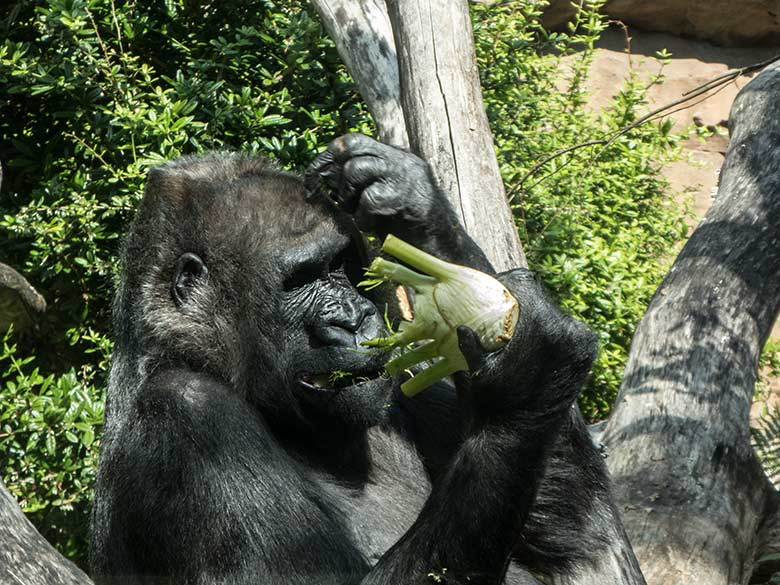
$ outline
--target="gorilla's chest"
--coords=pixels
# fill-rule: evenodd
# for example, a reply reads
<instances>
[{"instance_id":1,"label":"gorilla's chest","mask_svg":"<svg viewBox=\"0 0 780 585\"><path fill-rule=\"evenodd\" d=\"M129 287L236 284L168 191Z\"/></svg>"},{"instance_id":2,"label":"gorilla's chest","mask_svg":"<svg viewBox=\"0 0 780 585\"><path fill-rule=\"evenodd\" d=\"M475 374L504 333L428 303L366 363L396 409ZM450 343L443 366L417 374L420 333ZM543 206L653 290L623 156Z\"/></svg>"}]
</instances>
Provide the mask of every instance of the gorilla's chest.
<instances>
[{"instance_id":1,"label":"gorilla's chest","mask_svg":"<svg viewBox=\"0 0 780 585\"><path fill-rule=\"evenodd\" d=\"M372 566L403 535L416 519L430 492L430 483L418 454L414 447L396 435L384 430L377 429L369 431L370 470L367 481L362 486L348 488L329 482L328 491L332 494L345 526L355 544Z\"/></svg>"}]
</instances>

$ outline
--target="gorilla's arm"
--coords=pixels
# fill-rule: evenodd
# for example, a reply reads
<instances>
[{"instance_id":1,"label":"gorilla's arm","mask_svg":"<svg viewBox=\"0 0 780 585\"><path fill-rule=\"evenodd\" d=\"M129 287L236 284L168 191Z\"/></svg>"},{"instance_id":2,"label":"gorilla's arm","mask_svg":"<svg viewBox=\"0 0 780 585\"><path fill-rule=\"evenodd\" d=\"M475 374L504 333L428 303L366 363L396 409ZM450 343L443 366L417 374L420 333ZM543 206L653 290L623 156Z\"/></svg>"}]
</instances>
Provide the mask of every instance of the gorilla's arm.
<instances>
[{"instance_id":1,"label":"gorilla's arm","mask_svg":"<svg viewBox=\"0 0 780 585\"><path fill-rule=\"evenodd\" d=\"M390 233L442 259L491 274L495 271L484 253L465 231L448 199L435 184L429 166L421 159L406 151L380 143L362 134L348 134L332 141L326 150L313 161L306 172L306 186L310 197L324 196L324 186L341 210L354 216L360 229L375 233L383 239Z\"/></svg>"},{"instance_id":2,"label":"gorilla's arm","mask_svg":"<svg viewBox=\"0 0 780 585\"><path fill-rule=\"evenodd\" d=\"M359 580L369 568L351 543L350 537L332 502L308 478L306 472L280 447L259 415L247 407L245 401L224 386L202 374L177 369L158 374L147 380L127 417L120 444L112 447L110 456L101 461L100 496L95 503L92 541L93 575L97 583L112 584L122 575L121 583L233 584L340 585Z\"/></svg>"},{"instance_id":3,"label":"gorilla's arm","mask_svg":"<svg viewBox=\"0 0 780 585\"><path fill-rule=\"evenodd\" d=\"M545 466L545 462L560 429L564 425L596 354L595 336L582 324L560 313L547 299L528 271L518 270L498 276L512 293L524 301L514 336L503 350L490 354L483 352L475 333L465 328L459 330L461 348L475 375L461 375L457 382L458 400L467 423L465 437L442 475L434 483L431 494L417 520L406 534L381 560L364 581L368 584L403 583L422 583L428 574L441 575L446 583L499 583L507 567L511 553L530 512Z\"/></svg>"},{"instance_id":4,"label":"gorilla's arm","mask_svg":"<svg viewBox=\"0 0 780 585\"><path fill-rule=\"evenodd\" d=\"M347 211L353 213L360 227L374 231L381 236L391 232L437 256L490 273L492 269L484 254L465 232L448 200L436 186L426 163L411 153L379 143L365 136L352 133L333 140L326 151L314 161L307 172L307 183L310 193L317 192L324 182L332 191L332 197ZM596 510L614 509L608 475L603 459L591 440L581 415L577 409L571 409L547 458L538 496L514 553L526 564L540 571L565 571L596 556L608 544L611 519L602 517ZM446 458L436 446L445 443L456 446L458 442L425 422L433 413L442 409L433 390L416 398L417 405L410 408L421 422L419 431L429 467L436 477ZM541 291L527 289L519 294L543 298ZM523 311L527 296L518 296ZM507 370L508 376L517 369L516 365ZM550 315L559 313L550 305Z\"/></svg>"}]
</instances>

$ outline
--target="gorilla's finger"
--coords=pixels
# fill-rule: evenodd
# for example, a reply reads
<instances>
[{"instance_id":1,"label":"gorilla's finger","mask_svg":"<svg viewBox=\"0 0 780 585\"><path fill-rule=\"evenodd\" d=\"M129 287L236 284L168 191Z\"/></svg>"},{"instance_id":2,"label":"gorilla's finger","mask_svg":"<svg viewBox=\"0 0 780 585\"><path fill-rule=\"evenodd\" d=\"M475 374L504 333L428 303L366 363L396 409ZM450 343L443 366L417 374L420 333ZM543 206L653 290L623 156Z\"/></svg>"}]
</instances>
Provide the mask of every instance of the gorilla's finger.
<instances>
[{"instance_id":1,"label":"gorilla's finger","mask_svg":"<svg viewBox=\"0 0 780 585\"><path fill-rule=\"evenodd\" d=\"M487 352L484 348L476 332L466 326L459 326L457 330L459 349L465 358L471 372L475 373L482 369L485 365Z\"/></svg>"},{"instance_id":2,"label":"gorilla's finger","mask_svg":"<svg viewBox=\"0 0 780 585\"><path fill-rule=\"evenodd\" d=\"M360 204L358 208L361 212L377 216L391 216L395 215L399 212L399 208L397 194L390 184L384 181L378 181L373 183L363 190L360 196Z\"/></svg>"},{"instance_id":3,"label":"gorilla's finger","mask_svg":"<svg viewBox=\"0 0 780 585\"><path fill-rule=\"evenodd\" d=\"M333 167L335 160L334 154L330 151L326 150L315 158L310 164L305 172L304 179L304 184L306 192L306 198L310 199L324 194L323 189L323 176L334 172Z\"/></svg>"},{"instance_id":4,"label":"gorilla's finger","mask_svg":"<svg viewBox=\"0 0 780 585\"><path fill-rule=\"evenodd\" d=\"M344 164L343 171L344 176L349 185L358 192L365 188L378 179L388 176L390 170L384 158L368 155L362 155L351 159Z\"/></svg>"},{"instance_id":5,"label":"gorilla's finger","mask_svg":"<svg viewBox=\"0 0 780 585\"><path fill-rule=\"evenodd\" d=\"M327 150L333 152L336 162L346 162L348 159L361 156L371 156L381 158L392 158L398 156L399 152L407 155L409 154L394 147L379 142L374 139L362 134L356 133L350 133L337 138L330 142Z\"/></svg>"}]
</instances>

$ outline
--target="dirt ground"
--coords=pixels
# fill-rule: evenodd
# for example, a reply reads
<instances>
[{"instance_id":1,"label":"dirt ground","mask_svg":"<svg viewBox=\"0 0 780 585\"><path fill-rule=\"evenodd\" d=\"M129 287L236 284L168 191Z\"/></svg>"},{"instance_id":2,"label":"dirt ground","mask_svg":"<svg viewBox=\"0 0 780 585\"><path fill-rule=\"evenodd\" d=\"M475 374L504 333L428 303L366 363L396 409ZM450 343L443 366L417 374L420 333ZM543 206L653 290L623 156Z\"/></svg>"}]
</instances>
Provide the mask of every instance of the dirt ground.
<instances>
[{"instance_id":1,"label":"dirt ground","mask_svg":"<svg viewBox=\"0 0 780 585\"><path fill-rule=\"evenodd\" d=\"M684 93L697 87L730 70L763 61L779 52L777 48L728 48L715 46L705 42L685 39L666 34L629 30L631 51L627 51L626 31L615 27L604 34L597 50L588 84L594 109L607 102L619 89L631 68L648 77L659 72L660 64L654 57L659 50L665 49L672 54L671 62L663 68L664 82L650 89L647 110L651 111L681 98ZM714 135L705 141L695 137L687 140L684 145L686 158L671 165L664 171L672 186L672 194L692 203L697 218L692 221L692 227L709 207L717 187L718 175L728 144L728 138L725 131L731 105L738 91L749 82L750 77L740 77L713 96L671 115L678 128L682 129L692 124L725 130L723 135ZM768 391L754 404L752 416L757 417L765 403L780 405L780 380L772 380ZM775 325L774 336L780 337L780 326Z\"/></svg>"}]
</instances>

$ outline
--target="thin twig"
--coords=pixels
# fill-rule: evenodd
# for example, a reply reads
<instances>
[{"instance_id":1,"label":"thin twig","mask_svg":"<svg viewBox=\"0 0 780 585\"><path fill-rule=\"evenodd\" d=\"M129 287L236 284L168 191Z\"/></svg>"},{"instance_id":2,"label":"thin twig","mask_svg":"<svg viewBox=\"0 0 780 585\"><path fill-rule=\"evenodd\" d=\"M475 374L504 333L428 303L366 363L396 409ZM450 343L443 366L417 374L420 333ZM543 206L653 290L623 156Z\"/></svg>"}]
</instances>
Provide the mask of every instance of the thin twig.
<instances>
[{"instance_id":1,"label":"thin twig","mask_svg":"<svg viewBox=\"0 0 780 585\"><path fill-rule=\"evenodd\" d=\"M739 77L764 68L780 60L780 52L770 59L734 70L722 75L683 93L681 98L649 112L630 124L619 129L604 139L587 141L554 152L544 158L530 169L508 192L512 196L519 190L530 177L534 175L545 165L555 158L584 147L599 145L604 145L588 162L586 166L586 171L604 154L609 147L622 136L643 124L697 105L715 95ZM545 176L542 180L549 178L566 165L564 164L554 172ZM699 96L703 99L695 101Z\"/></svg>"},{"instance_id":2,"label":"thin twig","mask_svg":"<svg viewBox=\"0 0 780 585\"><path fill-rule=\"evenodd\" d=\"M520 189L524 183L529 177L534 175L538 170L552 160L570 152L593 145L605 144L608 139L598 139L576 144L562 149L560 149L555 151L539 161L507 192L510 202L516 191Z\"/></svg>"}]
</instances>

